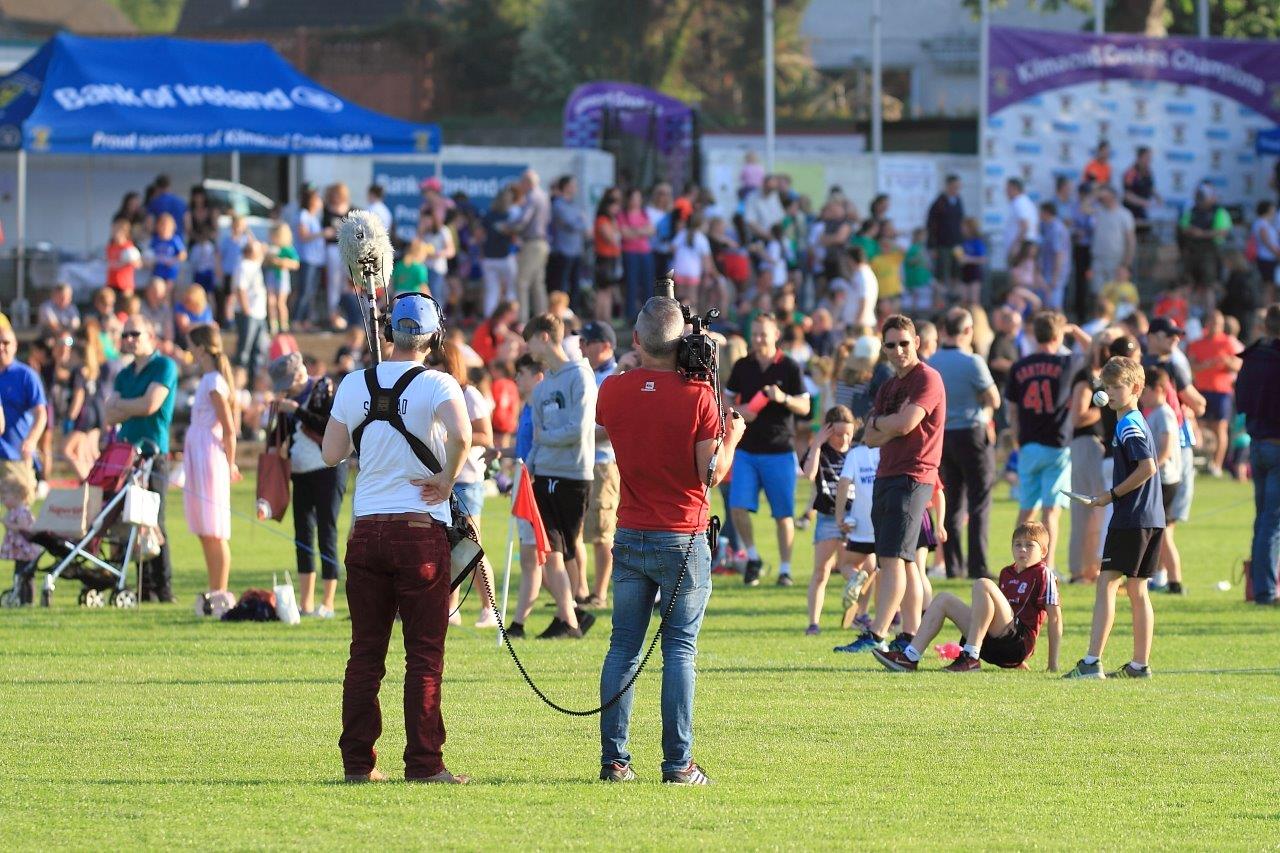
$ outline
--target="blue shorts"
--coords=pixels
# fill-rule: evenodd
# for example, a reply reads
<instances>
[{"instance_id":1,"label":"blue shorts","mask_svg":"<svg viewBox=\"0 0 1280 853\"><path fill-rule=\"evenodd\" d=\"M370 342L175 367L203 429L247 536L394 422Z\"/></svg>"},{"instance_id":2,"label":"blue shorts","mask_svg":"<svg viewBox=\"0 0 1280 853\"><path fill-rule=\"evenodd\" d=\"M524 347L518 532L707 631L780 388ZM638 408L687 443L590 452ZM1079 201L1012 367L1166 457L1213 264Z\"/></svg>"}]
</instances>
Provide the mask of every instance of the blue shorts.
<instances>
[{"instance_id":1,"label":"blue shorts","mask_svg":"<svg viewBox=\"0 0 1280 853\"><path fill-rule=\"evenodd\" d=\"M1206 402L1206 410L1202 420L1217 421L1230 421L1233 414L1233 398L1231 394L1211 392L1202 392Z\"/></svg>"},{"instance_id":2,"label":"blue shorts","mask_svg":"<svg viewBox=\"0 0 1280 853\"><path fill-rule=\"evenodd\" d=\"M814 527L814 543L817 544L824 541L834 540L838 541L843 540L844 535L840 530L834 515L829 515L819 512L816 516L816 521Z\"/></svg>"},{"instance_id":3,"label":"blue shorts","mask_svg":"<svg viewBox=\"0 0 1280 853\"><path fill-rule=\"evenodd\" d=\"M1060 491L1070 488L1070 448L1058 448L1032 443L1019 448L1018 467L1020 507L1023 511L1041 508L1066 507L1069 501Z\"/></svg>"},{"instance_id":4,"label":"blue shorts","mask_svg":"<svg viewBox=\"0 0 1280 853\"><path fill-rule=\"evenodd\" d=\"M795 455L790 452L770 454L755 454L739 450L735 454L729 493L729 508L742 509L755 513L759 507L759 492L763 488L774 519L790 518L794 515L797 476Z\"/></svg>"},{"instance_id":5,"label":"blue shorts","mask_svg":"<svg viewBox=\"0 0 1280 853\"><path fill-rule=\"evenodd\" d=\"M483 481L471 483L456 482L453 488L454 493L463 509L475 522L479 522L483 512L485 497L485 485Z\"/></svg>"}]
</instances>

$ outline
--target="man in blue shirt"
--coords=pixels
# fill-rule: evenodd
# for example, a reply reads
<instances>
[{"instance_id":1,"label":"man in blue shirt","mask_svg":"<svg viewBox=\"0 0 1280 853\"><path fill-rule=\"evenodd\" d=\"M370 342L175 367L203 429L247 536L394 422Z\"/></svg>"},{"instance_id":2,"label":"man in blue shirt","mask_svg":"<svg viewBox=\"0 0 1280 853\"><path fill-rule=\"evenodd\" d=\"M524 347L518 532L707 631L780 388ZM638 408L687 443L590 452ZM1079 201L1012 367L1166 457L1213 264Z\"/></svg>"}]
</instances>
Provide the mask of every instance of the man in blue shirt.
<instances>
[{"instance_id":1,"label":"man in blue shirt","mask_svg":"<svg viewBox=\"0 0 1280 853\"><path fill-rule=\"evenodd\" d=\"M135 359L116 376L114 383L115 396L106 404L105 415L108 424L120 424L118 439L132 444L141 451L155 453L148 488L160 495L159 526L164 539L159 556L146 561L142 567L142 599L170 603L175 601L171 590L171 565L165 521L165 510L168 481L169 434L172 421L178 376L177 366L172 360L156 351L156 335L151 321L141 314L134 314L128 318L122 331L120 348L123 355L132 355Z\"/></svg>"},{"instance_id":2,"label":"man in blue shirt","mask_svg":"<svg viewBox=\"0 0 1280 853\"><path fill-rule=\"evenodd\" d=\"M32 461L47 420L45 392L38 374L28 366L16 359L17 343L14 333L7 321L0 314L0 480L14 477L30 484L34 477Z\"/></svg>"},{"instance_id":3,"label":"man in blue shirt","mask_svg":"<svg viewBox=\"0 0 1280 853\"><path fill-rule=\"evenodd\" d=\"M940 474L947 499L944 525L948 537L942 548L948 577L961 577L966 567L957 519L968 511L968 548L967 575L972 579L990 577L987 565L988 522L995 476L994 445L989 427L992 411L999 407L1001 396L986 362L971 351L974 329L971 313L957 306L948 312L941 325L941 347L927 362L942 376L947 400Z\"/></svg>"},{"instance_id":4,"label":"man in blue shirt","mask_svg":"<svg viewBox=\"0 0 1280 853\"><path fill-rule=\"evenodd\" d=\"M1145 383L1144 369L1130 359L1113 356L1103 368L1101 379L1112 409L1118 416L1113 438L1113 485L1106 494L1088 497L1089 505L1098 507L1113 506L1113 514L1107 532L1097 590L1088 653L1065 678L1149 678L1154 619L1147 583L1159 566L1165 519L1154 441L1149 428L1136 405ZM1124 581L1132 610L1133 635L1133 659L1121 669L1105 675L1100 661L1114 620L1115 600L1120 583Z\"/></svg>"},{"instance_id":5,"label":"man in blue shirt","mask_svg":"<svg viewBox=\"0 0 1280 853\"><path fill-rule=\"evenodd\" d=\"M1063 310L1067 284L1070 276L1072 247L1070 231L1060 218L1056 204L1050 200L1040 204L1040 232L1041 242L1038 258L1039 270L1047 290L1047 306L1059 311Z\"/></svg>"},{"instance_id":6,"label":"man in blue shirt","mask_svg":"<svg viewBox=\"0 0 1280 853\"><path fill-rule=\"evenodd\" d=\"M163 213L168 213L173 216L175 224L175 235L181 240L185 235L185 216L187 208L186 203L176 195L170 192L170 178L165 174L159 174L153 184L155 193L147 204L147 211L149 220L148 227L153 230L156 219Z\"/></svg>"}]
</instances>

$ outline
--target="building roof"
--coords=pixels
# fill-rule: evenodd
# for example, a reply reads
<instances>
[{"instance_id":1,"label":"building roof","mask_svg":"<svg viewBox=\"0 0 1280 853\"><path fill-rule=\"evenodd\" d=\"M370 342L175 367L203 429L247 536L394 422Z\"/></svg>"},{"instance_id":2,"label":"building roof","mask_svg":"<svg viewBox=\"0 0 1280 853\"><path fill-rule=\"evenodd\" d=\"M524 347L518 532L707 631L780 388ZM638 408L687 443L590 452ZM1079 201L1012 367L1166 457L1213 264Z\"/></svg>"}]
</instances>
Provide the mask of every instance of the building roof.
<instances>
[{"instance_id":1,"label":"building roof","mask_svg":"<svg viewBox=\"0 0 1280 853\"><path fill-rule=\"evenodd\" d=\"M124 35L138 33L138 28L121 10L106 0L0 0L0 13L7 31L34 34L49 34L61 30L87 34Z\"/></svg>"},{"instance_id":2,"label":"building roof","mask_svg":"<svg viewBox=\"0 0 1280 853\"><path fill-rule=\"evenodd\" d=\"M207 33L213 31L240 31L295 29L302 27L313 29L367 29L410 18L421 18L438 8L436 0L361 0L357 3L335 0L186 0L176 31L180 34Z\"/></svg>"}]
</instances>

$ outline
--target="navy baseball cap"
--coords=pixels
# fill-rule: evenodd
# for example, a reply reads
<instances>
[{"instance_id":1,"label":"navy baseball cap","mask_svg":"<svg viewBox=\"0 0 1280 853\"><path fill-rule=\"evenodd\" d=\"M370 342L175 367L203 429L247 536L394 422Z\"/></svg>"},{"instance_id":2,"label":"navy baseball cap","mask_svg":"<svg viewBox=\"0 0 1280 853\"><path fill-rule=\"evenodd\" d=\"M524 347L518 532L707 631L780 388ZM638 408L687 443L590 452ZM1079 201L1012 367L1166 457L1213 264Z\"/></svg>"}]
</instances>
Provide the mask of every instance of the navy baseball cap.
<instances>
[{"instance_id":1,"label":"navy baseball cap","mask_svg":"<svg viewBox=\"0 0 1280 853\"><path fill-rule=\"evenodd\" d=\"M612 347L617 348L616 333L610 324L597 321L593 321L584 325L579 333L582 343L607 343Z\"/></svg>"},{"instance_id":2,"label":"navy baseball cap","mask_svg":"<svg viewBox=\"0 0 1280 853\"><path fill-rule=\"evenodd\" d=\"M391 314L391 330L414 335L430 335L442 330L442 319L436 303L422 294L410 293L396 299Z\"/></svg>"},{"instance_id":3,"label":"navy baseball cap","mask_svg":"<svg viewBox=\"0 0 1280 853\"><path fill-rule=\"evenodd\" d=\"M1181 337L1185 337L1186 334L1185 329L1179 326L1172 320L1166 317L1157 317L1150 322L1148 330L1148 334L1159 333Z\"/></svg>"}]
</instances>

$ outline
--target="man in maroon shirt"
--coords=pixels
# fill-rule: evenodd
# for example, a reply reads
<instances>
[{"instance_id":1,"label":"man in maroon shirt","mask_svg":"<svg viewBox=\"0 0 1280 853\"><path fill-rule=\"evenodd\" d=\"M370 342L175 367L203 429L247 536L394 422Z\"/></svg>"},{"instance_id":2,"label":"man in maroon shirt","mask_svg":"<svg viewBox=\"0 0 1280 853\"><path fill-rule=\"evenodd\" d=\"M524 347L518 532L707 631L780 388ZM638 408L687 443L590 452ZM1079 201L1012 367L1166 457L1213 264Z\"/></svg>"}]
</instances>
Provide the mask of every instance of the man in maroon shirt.
<instances>
[{"instance_id":1,"label":"man in maroon shirt","mask_svg":"<svg viewBox=\"0 0 1280 853\"><path fill-rule=\"evenodd\" d=\"M876 593L877 613L871 628L848 645L836 647L835 651L858 652L889 648L884 639L911 583L920 585L919 575L906 564L914 561L924 513L938 479L945 415L945 390L940 374L919 359L919 340L913 320L900 314L888 317L882 326L883 348L894 375L879 388L863 439L868 446L880 449L880 461L873 489L872 517L879 574ZM893 643L903 647L911 642L912 636L902 633Z\"/></svg>"}]
</instances>

